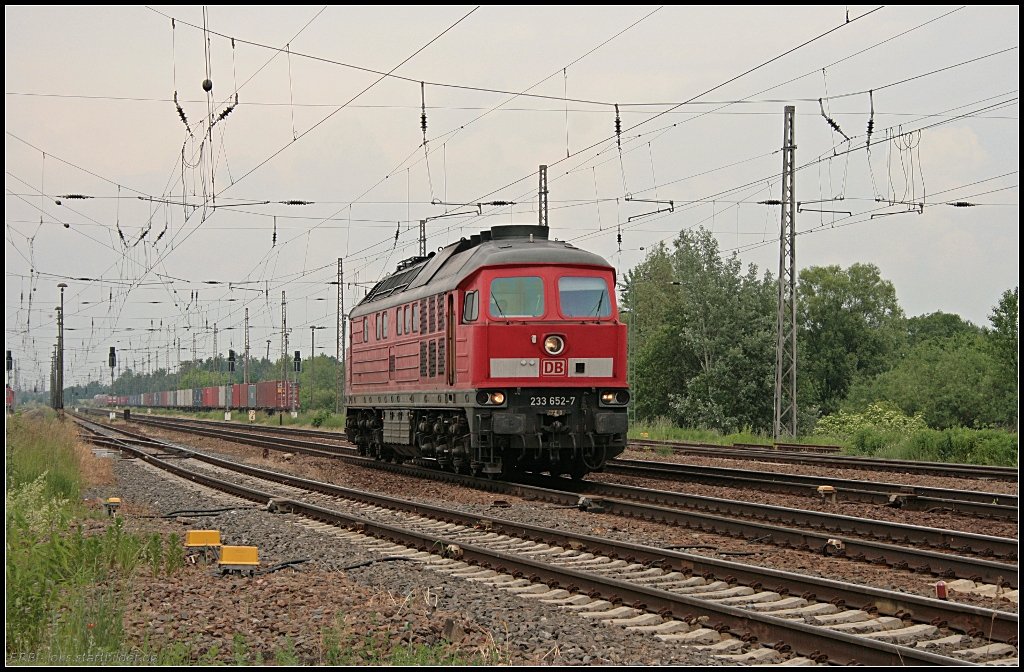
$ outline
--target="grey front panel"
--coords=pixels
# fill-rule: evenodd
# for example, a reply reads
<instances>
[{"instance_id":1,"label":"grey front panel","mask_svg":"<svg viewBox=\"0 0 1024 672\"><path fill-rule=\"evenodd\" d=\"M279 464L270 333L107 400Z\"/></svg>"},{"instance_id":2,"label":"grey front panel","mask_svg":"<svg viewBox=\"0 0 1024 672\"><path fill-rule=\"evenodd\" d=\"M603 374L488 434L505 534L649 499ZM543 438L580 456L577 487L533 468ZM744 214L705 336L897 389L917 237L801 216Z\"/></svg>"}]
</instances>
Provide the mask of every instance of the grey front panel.
<instances>
[{"instance_id":1,"label":"grey front panel","mask_svg":"<svg viewBox=\"0 0 1024 672\"><path fill-rule=\"evenodd\" d=\"M492 379L503 378L518 378L539 377L540 371L537 358L490 358L490 376Z\"/></svg>"},{"instance_id":2,"label":"grey front panel","mask_svg":"<svg viewBox=\"0 0 1024 672\"><path fill-rule=\"evenodd\" d=\"M613 362L612 358L573 358L568 360L568 377L603 377L607 378L613 376Z\"/></svg>"}]
</instances>

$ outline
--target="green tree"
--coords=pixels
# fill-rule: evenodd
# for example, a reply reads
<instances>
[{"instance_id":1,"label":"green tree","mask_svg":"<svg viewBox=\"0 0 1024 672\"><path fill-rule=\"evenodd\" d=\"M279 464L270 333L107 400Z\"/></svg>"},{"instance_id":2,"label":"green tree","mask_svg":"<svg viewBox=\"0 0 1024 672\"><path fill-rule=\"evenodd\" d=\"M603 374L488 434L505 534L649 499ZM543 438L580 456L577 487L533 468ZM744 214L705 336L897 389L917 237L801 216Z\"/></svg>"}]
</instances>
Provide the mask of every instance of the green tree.
<instances>
[{"instance_id":1,"label":"green tree","mask_svg":"<svg viewBox=\"0 0 1024 672\"><path fill-rule=\"evenodd\" d=\"M745 273L736 255L723 260L716 240L709 231L702 229L694 232L683 231L674 242L671 253L662 245L650 253L646 260L626 276L623 301L630 311L636 409L639 417L669 416L680 424L729 431L744 428L767 430L772 422L772 389L774 378L774 285L769 274L760 280L753 265Z\"/></svg>"},{"instance_id":2,"label":"green tree","mask_svg":"<svg viewBox=\"0 0 1024 672\"><path fill-rule=\"evenodd\" d=\"M826 414L835 412L846 397L851 384L859 376L871 376L886 370L893 362L905 341L902 311L898 304L895 289L891 282L883 279L878 268L871 264L854 264L845 270L838 266L812 267L800 271L798 289L798 346L800 369L798 385L810 384L817 396L816 405Z\"/></svg>"},{"instance_id":3,"label":"green tree","mask_svg":"<svg viewBox=\"0 0 1024 672\"><path fill-rule=\"evenodd\" d=\"M1004 292L989 317L992 325L992 330L987 333L987 344L997 364L996 381L1000 391L1000 402L1005 411L1005 426L1016 427L1018 418L1019 390L1019 340L1018 336L1019 316L1018 287Z\"/></svg>"},{"instance_id":4,"label":"green tree","mask_svg":"<svg viewBox=\"0 0 1024 672\"><path fill-rule=\"evenodd\" d=\"M962 335L976 335L982 332L980 328L956 314L939 311L932 313L908 318L906 322L907 346L912 347L925 340L939 338L949 338Z\"/></svg>"},{"instance_id":5,"label":"green tree","mask_svg":"<svg viewBox=\"0 0 1024 672\"><path fill-rule=\"evenodd\" d=\"M908 415L922 415L930 427L941 429L956 427L982 427L1007 424L1008 412L1005 393L999 381L999 364L986 347L984 336L963 334L952 338L932 338L918 343L891 369L871 378L858 381L851 388L847 407L856 411L879 399L891 402Z\"/></svg>"}]
</instances>

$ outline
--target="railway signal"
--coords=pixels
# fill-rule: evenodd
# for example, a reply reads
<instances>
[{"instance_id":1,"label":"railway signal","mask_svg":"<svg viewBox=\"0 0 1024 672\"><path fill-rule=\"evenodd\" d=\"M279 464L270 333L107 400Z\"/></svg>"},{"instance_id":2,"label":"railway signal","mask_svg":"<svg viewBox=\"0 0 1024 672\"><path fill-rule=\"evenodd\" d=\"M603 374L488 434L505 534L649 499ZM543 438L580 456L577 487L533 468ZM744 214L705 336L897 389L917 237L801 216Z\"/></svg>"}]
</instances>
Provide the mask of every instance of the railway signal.
<instances>
[{"instance_id":1,"label":"railway signal","mask_svg":"<svg viewBox=\"0 0 1024 672\"><path fill-rule=\"evenodd\" d=\"M116 366L116 351L115 346L110 346L109 350L108 359L108 365L110 369L111 373L111 395L115 394L114 393L113 387L114 385L114 370Z\"/></svg>"}]
</instances>

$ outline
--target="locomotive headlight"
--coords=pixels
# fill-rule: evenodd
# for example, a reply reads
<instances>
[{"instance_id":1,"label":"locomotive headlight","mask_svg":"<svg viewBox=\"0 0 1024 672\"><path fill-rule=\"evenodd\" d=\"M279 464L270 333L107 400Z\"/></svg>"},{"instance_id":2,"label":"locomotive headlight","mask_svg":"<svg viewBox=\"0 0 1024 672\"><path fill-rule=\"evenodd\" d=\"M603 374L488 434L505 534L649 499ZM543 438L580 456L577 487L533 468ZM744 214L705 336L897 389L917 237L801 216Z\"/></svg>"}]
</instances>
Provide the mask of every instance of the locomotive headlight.
<instances>
[{"instance_id":1,"label":"locomotive headlight","mask_svg":"<svg viewBox=\"0 0 1024 672\"><path fill-rule=\"evenodd\" d=\"M548 335L544 341L544 350L550 355L557 355L562 353L565 348L565 342L563 338L557 335Z\"/></svg>"},{"instance_id":2,"label":"locomotive headlight","mask_svg":"<svg viewBox=\"0 0 1024 672\"><path fill-rule=\"evenodd\" d=\"M481 390L477 392L476 397L477 404L483 406L500 406L504 404L506 400L506 396L504 392L500 391L491 391Z\"/></svg>"},{"instance_id":3,"label":"locomotive headlight","mask_svg":"<svg viewBox=\"0 0 1024 672\"><path fill-rule=\"evenodd\" d=\"M630 400L630 393L626 390L603 390L600 395L600 403L604 406L624 406L628 404Z\"/></svg>"}]
</instances>

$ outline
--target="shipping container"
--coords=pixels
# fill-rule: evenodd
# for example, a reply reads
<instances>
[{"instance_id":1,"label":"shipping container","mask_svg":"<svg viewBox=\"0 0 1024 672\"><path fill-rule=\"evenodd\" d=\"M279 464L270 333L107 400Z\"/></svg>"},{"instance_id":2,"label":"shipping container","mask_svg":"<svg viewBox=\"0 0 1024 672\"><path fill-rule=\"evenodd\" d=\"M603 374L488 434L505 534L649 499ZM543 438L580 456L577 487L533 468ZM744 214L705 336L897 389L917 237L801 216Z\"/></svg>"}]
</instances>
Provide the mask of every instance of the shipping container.
<instances>
[{"instance_id":1,"label":"shipping container","mask_svg":"<svg viewBox=\"0 0 1024 672\"><path fill-rule=\"evenodd\" d=\"M192 388L192 403L189 405L193 408L197 408L202 406L202 388Z\"/></svg>"},{"instance_id":2,"label":"shipping container","mask_svg":"<svg viewBox=\"0 0 1024 672\"><path fill-rule=\"evenodd\" d=\"M217 407L226 409L228 400L230 399L230 386L217 386Z\"/></svg>"},{"instance_id":3,"label":"shipping container","mask_svg":"<svg viewBox=\"0 0 1024 672\"><path fill-rule=\"evenodd\" d=\"M231 386L232 390L232 400L231 407L237 409L245 408L244 391L244 384L234 384Z\"/></svg>"},{"instance_id":4,"label":"shipping container","mask_svg":"<svg viewBox=\"0 0 1024 672\"><path fill-rule=\"evenodd\" d=\"M182 390L177 390L176 393L175 407L184 408L191 405L191 391L186 389Z\"/></svg>"},{"instance_id":5,"label":"shipping container","mask_svg":"<svg viewBox=\"0 0 1024 672\"><path fill-rule=\"evenodd\" d=\"M208 409L216 408L218 405L217 395L218 397L218 388L213 386L201 388L202 394L201 407Z\"/></svg>"},{"instance_id":6,"label":"shipping container","mask_svg":"<svg viewBox=\"0 0 1024 672\"><path fill-rule=\"evenodd\" d=\"M247 394L247 408L257 408L256 384L248 384L246 392Z\"/></svg>"},{"instance_id":7,"label":"shipping container","mask_svg":"<svg viewBox=\"0 0 1024 672\"><path fill-rule=\"evenodd\" d=\"M280 407L280 400L283 382L277 381L265 381L256 384L256 397L257 407L264 409L276 409Z\"/></svg>"}]
</instances>

